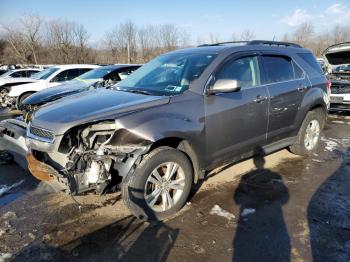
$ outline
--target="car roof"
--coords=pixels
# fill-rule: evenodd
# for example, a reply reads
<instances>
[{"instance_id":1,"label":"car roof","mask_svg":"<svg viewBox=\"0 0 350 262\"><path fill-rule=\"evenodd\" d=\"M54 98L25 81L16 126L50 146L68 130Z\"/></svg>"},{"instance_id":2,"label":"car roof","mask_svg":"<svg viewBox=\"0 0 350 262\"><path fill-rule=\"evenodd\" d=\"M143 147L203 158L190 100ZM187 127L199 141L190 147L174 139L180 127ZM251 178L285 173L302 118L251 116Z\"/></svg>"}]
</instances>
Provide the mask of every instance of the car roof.
<instances>
[{"instance_id":1,"label":"car roof","mask_svg":"<svg viewBox=\"0 0 350 262\"><path fill-rule=\"evenodd\" d=\"M132 67L140 67L143 65L141 64L112 64L114 65L109 65L103 66L100 68L114 69L118 69Z\"/></svg>"},{"instance_id":2,"label":"car roof","mask_svg":"<svg viewBox=\"0 0 350 262\"><path fill-rule=\"evenodd\" d=\"M171 52L172 53L195 53L214 54L218 54L224 52L233 52L254 50L257 51L266 51L264 50L273 51L279 51L283 52L287 51L296 52L306 51L310 52L311 51L298 45L293 43L275 41L255 40L252 41L244 41L228 42L209 44L202 45L195 47L182 49Z\"/></svg>"},{"instance_id":3,"label":"car roof","mask_svg":"<svg viewBox=\"0 0 350 262\"><path fill-rule=\"evenodd\" d=\"M85 64L67 64L63 65L56 65L51 67L62 69L67 69L84 68L90 68L92 69L100 67L99 65Z\"/></svg>"},{"instance_id":4,"label":"car roof","mask_svg":"<svg viewBox=\"0 0 350 262\"><path fill-rule=\"evenodd\" d=\"M35 68L24 68L20 69L17 69L9 70L9 72L16 72L25 71L32 70L41 71L41 69Z\"/></svg>"}]
</instances>

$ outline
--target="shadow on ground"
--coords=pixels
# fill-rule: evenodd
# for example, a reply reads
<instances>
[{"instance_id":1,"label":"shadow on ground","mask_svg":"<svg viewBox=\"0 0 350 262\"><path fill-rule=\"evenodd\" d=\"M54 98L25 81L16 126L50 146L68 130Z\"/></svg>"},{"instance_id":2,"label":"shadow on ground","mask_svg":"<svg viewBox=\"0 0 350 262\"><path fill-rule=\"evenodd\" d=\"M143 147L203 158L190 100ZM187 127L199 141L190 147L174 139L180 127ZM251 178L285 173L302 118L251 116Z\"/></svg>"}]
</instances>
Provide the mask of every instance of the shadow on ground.
<instances>
[{"instance_id":1,"label":"shadow on ground","mask_svg":"<svg viewBox=\"0 0 350 262\"><path fill-rule=\"evenodd\" d=\"M284 184L281 176L277 173L263 167L265 163L262 149L258 149L254 158L254 163L257 169L243 175L237 188L234 194L234 200L240 207L240 214L233 243L233 261L290 261L290 241L286 226L284 221L282 207L289 199L288 189ZM251 216L246 216L245 213L249 210L256 213Z\"/></svg>"},{"instance_id":2,"label":"shadow on ground","mask_svg":"<svg viewBox=\"0 0 350 262\"><path fill-rule=\"evenodd\" d=\"M318 189L312 197L308 207L307 214L310 231L310 238L313 261L317 262L330 261L337 261L341 262L346 261L350 261L350 200L349 196L350 182L350 148L348 148L344 156L344 160L339 169L332 174Z\"/></svg>"}]
</instances>

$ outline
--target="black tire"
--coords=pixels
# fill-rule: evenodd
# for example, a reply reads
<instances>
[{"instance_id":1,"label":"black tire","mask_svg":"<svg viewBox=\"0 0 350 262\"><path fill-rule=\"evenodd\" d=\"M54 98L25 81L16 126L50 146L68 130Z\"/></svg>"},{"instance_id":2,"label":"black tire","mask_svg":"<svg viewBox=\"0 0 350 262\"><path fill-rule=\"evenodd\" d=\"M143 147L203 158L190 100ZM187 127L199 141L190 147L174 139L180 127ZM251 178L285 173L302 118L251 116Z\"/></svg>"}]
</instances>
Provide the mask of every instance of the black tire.
<instances>
[{"instance_id":1,"label":"black tire","mask_svg":"<svg viewBox=\"0 0 350 262\"><path fill-rule=\"evenodd\" d=\"M131 212L135 216L142 220L163 220L172 216L180 210L185 204L190 192L193 182L193 169L190 161L185 154L178 150L168 147L160 147L155 149L145 156L144 157L139 165L126 177L124 179L122 183L122 193L124 202ZM177 163L182 169L185 176L185 183L182 194L178 201L168 210L159 212L152 209L149 206L146 202L144 195L146 183L148 178L154 169L163 163L170 161Z\"/></svg>"},{"instance_id":2,"label":"black tire","mask_svg":"<svg viewBox=\"0 0 350 262\"><path fill-rule=\"evenodd\" d=\"M296 140L293 145L292 144L289 148L291 152L297 155L305 156L309 156L310 155L316 151L319 145L319 142L321 134L320 135L319 133L318 139L316 145L310 150L306 148L304 141L306 133L306 130L311 121L315 120L318 121L320 128L320 133L321 133L322 130L325 124L326 118L326 116L323 110L319 108L316 109L311 111L307 113L299 130Z\"/></svg>"},{"instance_id":3,"label":"black tire","mask_svg":"<svg viewBox=\"0 0 350 262\"><path fill-rule=\"evenodd\" d=\"M24 100L33 94L35 93L33 92L28 92L30 93L25 93L19 97L16 107L17 109L21 110L21 106Z\"/></svg>"}]
</instances>

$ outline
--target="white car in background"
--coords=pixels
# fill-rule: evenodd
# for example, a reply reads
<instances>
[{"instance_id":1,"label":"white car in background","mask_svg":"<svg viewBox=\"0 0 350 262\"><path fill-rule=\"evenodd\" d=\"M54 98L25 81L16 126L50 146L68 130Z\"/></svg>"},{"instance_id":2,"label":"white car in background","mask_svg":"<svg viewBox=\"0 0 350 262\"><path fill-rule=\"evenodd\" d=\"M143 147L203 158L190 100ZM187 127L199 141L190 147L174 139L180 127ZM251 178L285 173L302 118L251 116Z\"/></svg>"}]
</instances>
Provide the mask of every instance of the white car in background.
<instances>
[{"instance_id":1,"label":"white car in background","mask_svg":"<svg viewBox=\"0 0 350 262\"><path fill-rule=\"evenodd\" d=\"M24 69L17 69L8 71L0 76L0 87L20 84L29 83L34 81L35 80L31 79L32 75L33 75L41 71L42 71L42 69L32 68L28 68Z\"/></svg>"},{"instance_id":2,"label":"white car in background","mask_svg":"<svg viewBox=\"0 0 350 262\"><path fill-rule=\"evenodd\" d=\"M26 98L34 93L42 90L48 88L56 86L66 81L72 80L80 75L98 67L98 65L78 64L72 64L68 65L59 65L48 68L36 74L32 75L32 82L24 84L12 86L8 86L7 88L3 88L0 93L0 101L1 107L5 107L14 108L19 104Z\"/></svg>"}]
</instances>

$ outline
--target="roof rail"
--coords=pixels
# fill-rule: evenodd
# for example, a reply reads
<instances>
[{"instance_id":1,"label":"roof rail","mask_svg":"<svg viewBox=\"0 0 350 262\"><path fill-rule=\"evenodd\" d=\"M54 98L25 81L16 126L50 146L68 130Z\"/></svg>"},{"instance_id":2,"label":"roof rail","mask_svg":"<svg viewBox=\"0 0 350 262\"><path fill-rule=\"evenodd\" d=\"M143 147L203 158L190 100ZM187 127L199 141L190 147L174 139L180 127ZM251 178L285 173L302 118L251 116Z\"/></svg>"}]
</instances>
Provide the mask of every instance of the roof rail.
<instances>
[{"instance_id":1,"label":"roof rail","mask_svg":"<svg viewBox=\"0 0 350 262\"><path fill-rule=\"evenodd\" d=\"M230 44L247 44L250 42L248 41L229 41L225 42L221 42L209 44L202 44L197 47L213 46L216 46Z\"/></svg>"},{"instance_id":2,"label":"roof rail","mask_svg":"<svg viewBox=\"0 0 350 262\"><path fill-rule=\"evenodd\" d=\"M299 45L294 43L286 42L277 41L259 40L253 40L249 42L248 45L262 45L277 46L294 47L298 48L302 48L303 47Z\"/></svg>"},{"instance_id":3,"label":"roof rail","mask_svg":"<svg viewBox=\"0 0 350 262\"><path fill-rule=\"evenodd\" d=\"M250 41L234 41L222 42L210 44L203 44L198 46L198 47L213 46L217 46L229 44L237 44L256 45L261 45L276 46L293 47L297 48L301 48L303 47L299 45L294 43L277 41L259 40L254 40Z\"/></svg>"}]
</instances>

